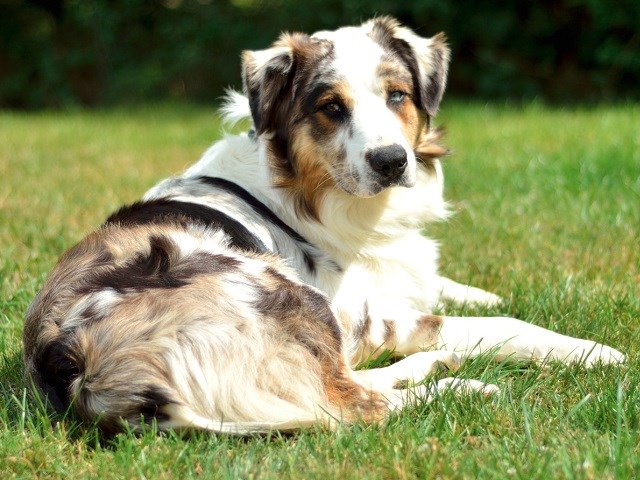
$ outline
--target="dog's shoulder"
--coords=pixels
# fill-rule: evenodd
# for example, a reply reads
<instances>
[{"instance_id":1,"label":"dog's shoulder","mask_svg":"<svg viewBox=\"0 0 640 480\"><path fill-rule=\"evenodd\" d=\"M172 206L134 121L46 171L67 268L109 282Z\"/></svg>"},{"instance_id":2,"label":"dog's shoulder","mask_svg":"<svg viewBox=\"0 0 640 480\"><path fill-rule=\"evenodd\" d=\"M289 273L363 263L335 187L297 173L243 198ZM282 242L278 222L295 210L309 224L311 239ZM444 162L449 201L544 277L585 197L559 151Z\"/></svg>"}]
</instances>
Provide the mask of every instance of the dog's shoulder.
<instances>
[{"instance_id":1,"label":"dog's shoulder","mask_svg":"<svg viewBox=\"0 0 640 480\"><path fill-rule=\"evenodd\" d=\"M251 193L245 186L220 176L197 175L197 171L192 170L182 176L165 179L148 192L140 204L135 204L113 215L111 222L124 214L134 219L145 217L150 210L181 208L189 221L204 223L206 226L223 230L228 237L232 247L280 256L305 281L312 283L318 271L340 272L340 266L324 252L291 226L271 207L264 200L265 195ZM202 173L215 173L212 168L201 169ZM230 176L227 171L221 170L220 175ZM137 208L142 208L146 212L135 212Z\"/></svg>"}]
</instances>

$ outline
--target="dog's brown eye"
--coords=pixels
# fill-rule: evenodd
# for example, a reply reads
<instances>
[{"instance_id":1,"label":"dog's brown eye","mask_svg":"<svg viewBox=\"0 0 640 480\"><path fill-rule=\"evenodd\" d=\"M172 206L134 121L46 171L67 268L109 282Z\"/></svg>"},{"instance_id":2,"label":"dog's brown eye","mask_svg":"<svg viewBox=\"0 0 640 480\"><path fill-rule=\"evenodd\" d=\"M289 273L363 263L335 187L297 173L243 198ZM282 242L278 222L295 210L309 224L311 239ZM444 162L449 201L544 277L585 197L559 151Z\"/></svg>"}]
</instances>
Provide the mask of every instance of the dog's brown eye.
<instances>
[{"instance_id":1,"label":"dog's brown eye","mask_svg":"<svg viewBox=\"0 0 640 480\"><path fill-rule=\"evenodd\" d=\"M403 102L407 95L406 93L398 90L390 92L389 97L388 99L390 103L399 103Z\"/></svg>"},{"instance_id":2,"label":"dog's brown eye","mask_svg":"<svg viewBox=\"0 0 640 480\"><path fill-rule=\"evenodd\" d=\"M321 107L322 111L331 116L339 116L343 114L343 108L341 104L337 102L330 102L325 104Z\"/></svg>"}]
</instances>

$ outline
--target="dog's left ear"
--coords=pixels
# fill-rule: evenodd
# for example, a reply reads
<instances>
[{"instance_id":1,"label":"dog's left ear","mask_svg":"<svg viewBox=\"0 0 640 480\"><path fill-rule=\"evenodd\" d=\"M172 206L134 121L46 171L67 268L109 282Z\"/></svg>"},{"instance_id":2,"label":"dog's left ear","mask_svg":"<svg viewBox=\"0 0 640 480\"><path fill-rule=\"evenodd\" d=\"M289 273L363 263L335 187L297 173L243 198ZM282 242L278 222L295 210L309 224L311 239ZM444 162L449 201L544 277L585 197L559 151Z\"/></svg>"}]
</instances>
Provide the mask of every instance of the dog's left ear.
<instances>
[{"instance_id":1,"label":"dog's left ear","mask_svg":"<svg viewBox=\"0 0 640 480\"><path fill-rule=\"evenodd\" d=\"M428 115L433 116L437 113L446 85L450 53L444 33L440 33L431 38L424 38L417 35L410 29L400 25L398 21L390 17L379 17L367 22L371 29L371 36L384 47L388 48L397 54L412 72L415 89L414 96L419 107L426 111Z\"/></svg>"}]
</instances>

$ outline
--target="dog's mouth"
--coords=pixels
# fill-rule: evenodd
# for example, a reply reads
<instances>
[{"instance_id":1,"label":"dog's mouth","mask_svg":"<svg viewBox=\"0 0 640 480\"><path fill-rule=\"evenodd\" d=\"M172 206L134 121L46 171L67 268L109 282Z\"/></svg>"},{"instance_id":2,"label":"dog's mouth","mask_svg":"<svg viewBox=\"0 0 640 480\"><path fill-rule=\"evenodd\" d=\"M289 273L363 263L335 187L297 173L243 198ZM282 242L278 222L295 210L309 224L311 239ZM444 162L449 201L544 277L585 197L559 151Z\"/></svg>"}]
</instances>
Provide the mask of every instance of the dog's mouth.
<instances>
[{"instance_id":1,"label":"dog's mouth","mask_svg":"<svg viewBox=\"0 0 640 480\"><path fill-rule=\"evenodd\" d=\"M336 176L335 181L336 185L347 194L359 197L366 198L375 196L390 188L399 187L410 188L416 185L416 181L415 176L412 177L405 172L403 174L392 177L379 175L374 172L368 175L366 180L361 178L356 172L350 172L349 174Z\"/></svg>"},{"instance_id":2,"label":"dog's mouth","mask_svg":"<svg viewBox=\"0 0 640 480\"><path fill-rule=\"evenodd\" d=\"M393 178L389 178L385 177L381 178L375 182L371 185L372 195L376 195L387 189L395 187L401 187L410 188L414 186L416 182L415 178L413 179L409 178L409 176L404 174Z\"/></svg>"}]
</instances>

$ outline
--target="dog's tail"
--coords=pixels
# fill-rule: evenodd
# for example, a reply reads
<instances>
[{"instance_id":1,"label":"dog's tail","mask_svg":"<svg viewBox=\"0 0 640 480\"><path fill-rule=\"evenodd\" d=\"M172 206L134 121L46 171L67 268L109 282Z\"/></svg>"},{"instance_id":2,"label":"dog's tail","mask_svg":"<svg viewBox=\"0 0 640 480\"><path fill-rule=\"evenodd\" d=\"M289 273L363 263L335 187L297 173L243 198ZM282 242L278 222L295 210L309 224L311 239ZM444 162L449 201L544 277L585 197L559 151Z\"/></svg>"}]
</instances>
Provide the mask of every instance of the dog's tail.
<instances>
[{"instance_id":1,"label":"dog's tail","mask_svg":"<svg viewBox=\"0 0 640 480\"><path fill-rule=\"evenodd\" d=\"M210 431L215 433L237 435L263 434L276 431L281 432L292 432L321 423L316 416L303 416L285 421L264 422L248 421L240 421L226 422L222 420L215 420L206 418L199 415L187 406L173 404L164 408L170 419L162 423L162 428L193 430L193 429Z\"/></svg>"},{"instance_id":2,"label":"dog's tail","mask_svg":"<svg viewBox=\"0 0 640 480\"><path fill-rule=\"evenodd\" d=\"M133 349L125 355L115 355L111 352L106 352L87 334L72 343L66 338L52 339L30 359L28 370L39 390L53 407L62 412L74 412L82 419L93 421L106 433L113 434L121 431L125 424L135 430L145 423L155 421L159 429L202 430L223 434L242 435L269 433L274 431L289 432L317 425L332 426L339 415L323 398L320 380L301 361L302 371L297 378L281 375L271 379L279 390L291 389L281 398L268 388L255 384L261 380L252 375L245 376L238 367L234 372L224 369L211 376L215 355L209 359L197 343L198 339L190 338L187 343L204 357L202 365L193 361L188 348L181 349L177 343L171 347L173 361L163 362L163 355L158 355L157 345L151 340L143 349ZM161 343L170 344L170 340L165 338ZM248 370L257 370L253 364ZM281 366L281 361L273 360Z\"/></svg>"},{"instance_id":3,"label":"dog's tail","mask_svg":"<svg viewBox=\"0 0 640 480\"><path fill-rule=\"evenodd\" d=\"M226 92L223 103L220 109L220 113L222 114L223 121L230 126L232 126L244 120L251 120L251 112L248 98L244 95L232 89L228 89Z\"/></svg>"},{"instance_id":4,"label":"dog's tail","mask_svg":"<svg viewBox=\"0 0 640 480\"><path fill-rule=\"evenodd\" d=\"M116 434L126 425L134 430L149 422L155 422L160 430L203 430L221 434L244 435L295 431L315 425L332 429L342 422L350 423L357 420L376 421L388 416L390 405L382 394L369 389L354 380L350 370L337 354L324 360L333 364L324 366L306 349L290 344L285 348L272 351L267 357L258 355L264 346L231 330L225 332L234 338L218 338L227 342L215 342L215 332L223 329L218 325L189 328L172 321L164 326L172 331L144 330L139 333L154 337L142 342L132 329L120 332L109 328L109 336L103 330L79 332L77 337L60 336L50 339L27 356L27 370L40 391L59 412L73 412L81 419L94 422L107 434ZM231 348L233 363L227 364L225 356ZM132 348L122 349L125 340L133 340Z\"/></svg>"}]
</instances>

